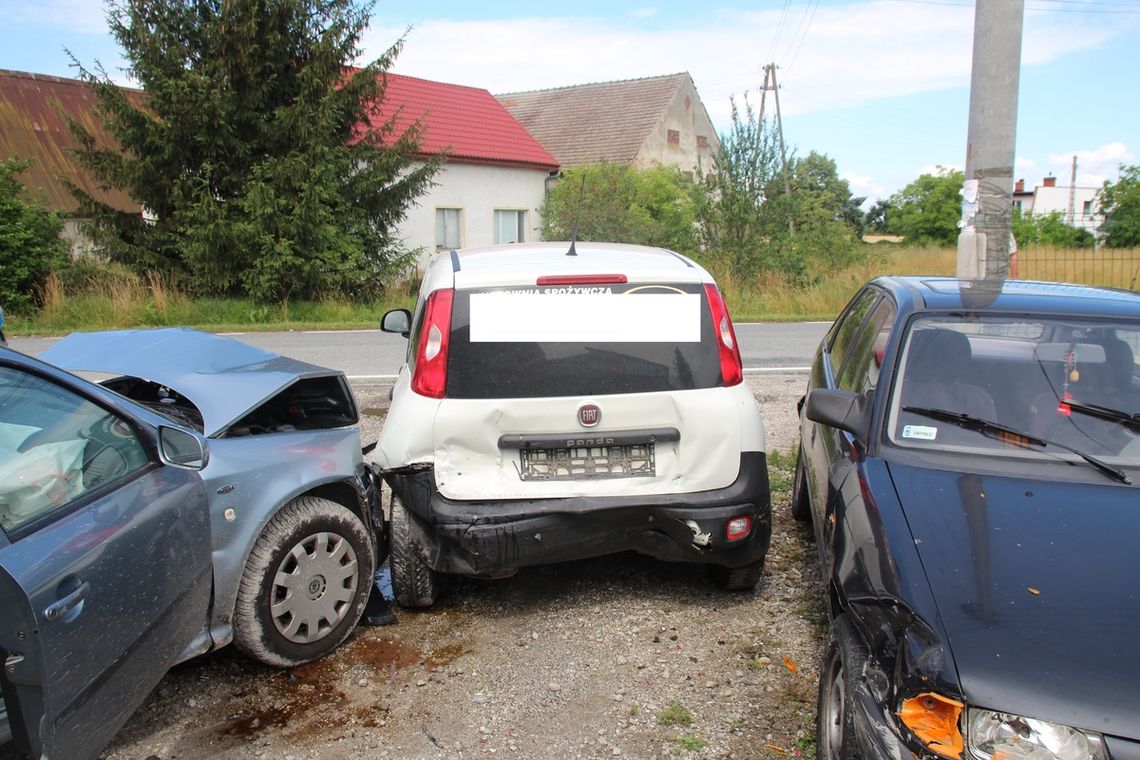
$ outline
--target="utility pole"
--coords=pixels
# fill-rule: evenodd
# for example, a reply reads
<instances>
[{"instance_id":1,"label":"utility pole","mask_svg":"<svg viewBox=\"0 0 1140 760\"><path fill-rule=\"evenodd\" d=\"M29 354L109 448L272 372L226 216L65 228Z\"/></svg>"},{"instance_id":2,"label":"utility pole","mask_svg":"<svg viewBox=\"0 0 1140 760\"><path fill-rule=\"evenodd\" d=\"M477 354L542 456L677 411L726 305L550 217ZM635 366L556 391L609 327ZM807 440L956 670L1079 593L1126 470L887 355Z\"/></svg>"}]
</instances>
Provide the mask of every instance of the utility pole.
<instances>
[{"instance_id":1,"label":"utility pole","mask_svg":"<svg viewBox=\"0 0 1140 760\"><path fill-rule=\"evenodd\" d=\"M765 75L764 84L761 90L761 99L759 129L763 129L764 106L766 93L770 90L774 95L778 139L780 150L782 175L786 194L790 199L791 193L791 188L787 165L786 151L782 126L782 121L778 93L778 85L776 79L776 65L772 63L764 66ZM795 228L790 203L788 221L790 235L795 235Z\"/></svg>"},{"instance_id":2,"label":"utility pole","mask_svg":"<svg viewBox=\"0 0 1140 760\"><path fill-rule=\"evenodd\" d=\"M968 279L1005 279L1009 271L1013 175L1024 0L976 0L969 118L963 194L962 230L958 240L957 275Z\"/></svg>"},{"instance_id":3,"label":"utility pole","mask_svg":"<svg viewBox=\"0 0 1140 760\"><path fill-rule=\"evenodd\" d=\"M1075 205L1076 176L1077 174L1077 156L1073 155L1068 205L1068 211L1066 221L1070 226L1076 226Z\"/></svg>"}]
</instances>

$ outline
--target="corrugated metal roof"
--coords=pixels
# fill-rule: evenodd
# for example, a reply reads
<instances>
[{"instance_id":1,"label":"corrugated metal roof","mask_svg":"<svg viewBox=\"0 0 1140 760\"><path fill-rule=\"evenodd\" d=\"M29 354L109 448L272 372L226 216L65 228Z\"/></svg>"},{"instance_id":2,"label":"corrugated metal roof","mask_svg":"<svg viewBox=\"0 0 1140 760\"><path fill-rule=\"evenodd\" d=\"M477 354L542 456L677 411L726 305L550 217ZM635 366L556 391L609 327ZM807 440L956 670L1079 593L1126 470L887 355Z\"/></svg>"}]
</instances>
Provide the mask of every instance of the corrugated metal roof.
<instances>
[{"instance_id":1,"label":"corrugated metal roof","mask_svg":"<svg viewBox=\"0 0 1140 760\"><path fill-rule=\"evenodd\" d=\"M449 161L535 168L555 171L559 162L485 89L449 84L389 73L386 77L387 87L382 104L372 119L373 126L378 128L395 112L398 135L418 119L426 127L420 139L420 153L431 156L447 151Z\"/></svg>"},{"instance_id":2,"label":"corrugated metal roof","mask_svg":"<svg viewBox=\"0 0 1140 760\"><path fill-rule=\"evenodd\" d=\"M77 209L77 203L64 183L66 179L108 205L124 211L139 212L141 207L122 191L103 188L95 178L81 169L74 154L77 144L67 126L67 118L76 120L95 136L99 145L112 146L116 144L94 112L97 100L92 88L82 81L30 73L0 70L0 159L31 158L33 163L19 177L32 195L50 209L71 213Z\"/></svg>"},{"instance_id":3,"label":"corrugated metal roof","mask_svg":"<svg viewBox=\"0 0 1140 760\"><path fill-rule=\"evenodd\" d=\"M633 163L641 147L654 127L661 119L682 85L689 80L689 75L685 72L670 75L505 94L495 96L536 139L550 151L563 167L604 162L627 164Z\"/></svg>"}]
</instances>

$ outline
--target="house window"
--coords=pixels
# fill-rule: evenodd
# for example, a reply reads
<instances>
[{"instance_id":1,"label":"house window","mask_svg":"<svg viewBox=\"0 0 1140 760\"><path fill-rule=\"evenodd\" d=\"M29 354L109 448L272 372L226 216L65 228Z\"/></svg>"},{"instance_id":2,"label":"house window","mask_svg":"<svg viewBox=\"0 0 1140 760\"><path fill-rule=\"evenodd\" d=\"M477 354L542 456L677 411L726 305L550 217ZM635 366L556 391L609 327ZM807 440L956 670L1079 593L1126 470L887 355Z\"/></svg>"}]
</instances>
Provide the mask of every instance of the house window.
<instances>
[{"instance_id":1,"label":"house window","mask_svg":"<svg viewBox=\"0 0 1140 760\"><path fill-rule=\"evenodd\" d=\"M1086 219L1092 217L1092 201L1084 201L1082 205L1082 214Z\"/></svg>"},{"instance_id":2,"label":"house window","mask_svg":"<svg viewBox=\"0 0 1140 760\"><path fill-rule=\"evenodd\" d=\"M461 248L461 209L453 208L436 208L436 233L435 237L437 249L452 248Z\"/></svg>"},{"instance_id":3,"label":"house window","mask_svg":"<svg viewBox=\"0 0 1140 760\"><path fill-rule=\"evenodd\" d=\"M708 148L708 140L707 136L702 135L698 135L696 139L698 149L704 150Z\"/></svg>"},{"instance_id":4,"label":"house window","mask_svg":"<svg viewBox=\"0 0 1140 760\"><path fill-rule=\"evenodd\" d=\"M494 244L520 243L525 241L526 217L526 212L522 210L494 210Z\"/></svg>"},{"instance_id":5,"label":"house window","mask_svg":"<svg viewBox=\"0 0 1140 760\"><path fill-rule=\"evenodd\" d=\"M680 131L678 130L669 129L667 132L667 142L670 144L680 144Z\"/></svg>"}]
</instances>

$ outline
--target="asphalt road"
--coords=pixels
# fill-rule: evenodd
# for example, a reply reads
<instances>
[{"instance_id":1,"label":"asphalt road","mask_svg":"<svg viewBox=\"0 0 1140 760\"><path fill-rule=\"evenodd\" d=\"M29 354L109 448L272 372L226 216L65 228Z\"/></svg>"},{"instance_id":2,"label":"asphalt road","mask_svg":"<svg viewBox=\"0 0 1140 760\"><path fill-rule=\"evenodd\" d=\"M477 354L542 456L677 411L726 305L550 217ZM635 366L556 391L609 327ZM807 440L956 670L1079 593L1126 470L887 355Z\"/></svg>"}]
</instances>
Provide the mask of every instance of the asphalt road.
<instances>
[{"instance_id":1,"label":"asphalt road","mask_svg":"<svg viewBox=\"0 0 1140 760\"><path fill-rule=\"evenodd\" d=\"M373 330L350 331L256 332L229 334L238 339L273 352L319 365L342 370L352 381L365 382L372 380L383 381L392 379L403 362L407 343L400 336ZM791 372L806 372L819 342L828 327L828 323L808 322L804 323L744 323L735 325L746 373ZM55 338L30 338L12 337L9 342L11 347L31 355L37 355L53 342Z\"/></svg>"}]
</instances>

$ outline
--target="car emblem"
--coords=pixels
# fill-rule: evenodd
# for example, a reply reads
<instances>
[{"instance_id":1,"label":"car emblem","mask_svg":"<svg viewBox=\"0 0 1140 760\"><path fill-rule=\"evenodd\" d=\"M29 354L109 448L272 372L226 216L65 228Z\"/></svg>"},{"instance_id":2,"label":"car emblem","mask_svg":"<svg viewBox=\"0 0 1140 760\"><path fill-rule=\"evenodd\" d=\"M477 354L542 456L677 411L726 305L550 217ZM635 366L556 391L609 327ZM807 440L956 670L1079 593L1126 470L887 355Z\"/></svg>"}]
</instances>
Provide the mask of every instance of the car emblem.
<instances>
[{"instance_id":1,"label":"car emblem","mask_svg":"<svg viewBox=\"0 0 1140 760\"><path fill-rule=\"evenodd\" d=\"M600 408L594 404L585 404L578 408L577 414L579 423L584 427L594 427L600 422Z\"/></svg>"}]
</instances>

